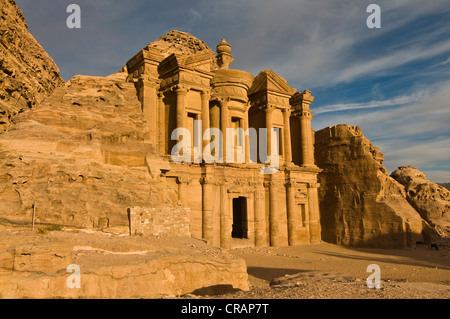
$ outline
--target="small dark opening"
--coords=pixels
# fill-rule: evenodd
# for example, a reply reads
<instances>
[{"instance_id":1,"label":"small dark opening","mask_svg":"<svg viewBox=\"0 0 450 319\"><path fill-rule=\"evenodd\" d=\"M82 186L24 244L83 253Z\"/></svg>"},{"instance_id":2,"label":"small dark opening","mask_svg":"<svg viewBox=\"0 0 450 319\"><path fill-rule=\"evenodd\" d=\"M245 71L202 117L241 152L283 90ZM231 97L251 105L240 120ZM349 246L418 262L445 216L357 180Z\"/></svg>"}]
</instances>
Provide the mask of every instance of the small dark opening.
<instances>
[{"instance_id":1,"label":"small dark opening","mask_svg":"<svg viewBox=\"0 0 450 319\"><path fill-rule=\"evenodd\" d=\"M232 234L232 238L239 238L241 239L248 238L247 207L247 198L243 197L233 198L233 219Z\"/></svg>"}]
</instances>

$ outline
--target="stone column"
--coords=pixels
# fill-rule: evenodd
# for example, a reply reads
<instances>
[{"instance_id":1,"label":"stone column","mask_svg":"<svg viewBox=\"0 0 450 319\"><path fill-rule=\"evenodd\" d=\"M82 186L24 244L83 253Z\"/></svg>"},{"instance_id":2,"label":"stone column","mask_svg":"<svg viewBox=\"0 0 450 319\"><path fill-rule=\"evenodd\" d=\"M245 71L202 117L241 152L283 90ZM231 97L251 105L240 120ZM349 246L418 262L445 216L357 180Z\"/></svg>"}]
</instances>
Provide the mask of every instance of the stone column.
<instances>
[{"instance_id":1,"label":"stone column","mask_svg":"<svg viewBox=\"0 0 450 319\"><path fill-rule=\"evenodd\" d=\"M295 182L290 181L285 184L286 188L287 211L288 227L288 242L290 246L294 246L298 244L297 231L298 226L300 221L297 220L297 216L295 199Z\"/></svg>"},{"instance_id":2,"label":"stone column","mask_svg":"<svg viewBox=\"0 0 450 319\"><path fill-rule=\"evenodd\" d=\"M267 136L267 155L270 157L272 154L271 145L272 147L272 136L273 122L272 120L273 108L269 106L265 109L266 122Z\"/></svg>"},{"instance_id":3,"label":"stone column","mask_svg":"<svg viewBox=\"0 0 450 319\"><path fill-rule=\"evenodd\" d=\"M202 238L208 240L209 243L212 243L214 240L214 226L213 211L214 197L213 190L214 186L212 178L201 178L202 190Z\"/></svg>"},{"instance_id":4,"label":"stone column","mask_svg":"<svg viewBox=\"0 0 450 319\"><path fill-rule=\"evenodd\" d=\"M318 189L321 185L318 183L309 183L307 191L308 193L309 219L308 223L309 227L309 231L310 243L319 243L321 240L321 231L320 216L318 200Z\"/></svg>"},{"instance_id":5,"label":"stone column","mask_svg":"<svg viewBox=\"0 0 450 319\"><path fill-rule=\"evenodd\" d=\"M311 123L312 118L311 114L304 114L300 117L301 139L302 161L302 165L307 166L314 166L314 160L312 136Z\"/></svg>"},{"instance_id":6,"label":"stone column","mask_svg":"<svg viewBox=\"0 0 450 319\"><path fill-rule=\"evenodd\" d=\"M186 117L185 106L185 100L188 90L184 88L180 87L177 87L176 92L177 97L176 118L176 127L179 128L186 128L185 121ZM178 143L181 141L180 139L176 142Z\"/></svg>"},{"instance_id":7,"label":"stone column","mask_svg":"<svg viewBox=\"0 0 450 319\"><path fill-rule=\"evenodd\" d=\"M210 127L210 114L209 107L210 95L208 91L202 91L201 95L202 107L202 134L204 135L205 131L207 131ZM205 148L209 145L210 141L206 140L204 140L202 135L202 156L204 151L205 153ZM208 149L207 154L209 154L210 153Z\"/></svg>"},{"instance_id":8,"label":"stone column","mask_svg":"<svg viewBox=\"0 0 450 319\"><path fill-rule=\"evenodd\" d=\"M283 111L284 133L284 160L285 164L288 164L292 162L292 153L291 138L290 123L290 119L291 111L287 109Z\"/></svg>"},{"instance_id":9,"label":"stone column","mask_svg":"<svg viewBox=\"0 0 450 319\"><path fill-rule=\"evenodd\" d=\"M309 106L315 98L311 96L311 91L306 90L302 93L297 92L291 99L291 103L294 109L293 115L299 118L300 124L301 148L301 165L304 166L315 167L314 154L313 135L312 137L311 121L314 115L311 112Z\"/></svg>"},{"instance_id":10,"label":"stone column","mask_svg":"<svg viewBox=\"0 0 450 319\"><path fill-rule=\"evenodd\" d=\"M244 137L245 153L245 163L249 163L250 161L250 138L248 134L246 134L250 132L248 131L249 127L249 122L248 111L250 106L248 105L245 110L243 120Z\"/></svg>"},{"instance_id":11,"label":"stone column","mask_svg":"<svg viewBox=\"0 0 450 319\"><path fill-rule=\"evenodd\" d=\"M270 246L275 247L282 246L280 221L279 216L278 207L277 188L278 184L274 181L271 181L264 184L269 187L269 238Z\"/></svg>"},{"instance_id":12,"label":"stone column","mask_svg":"<svg viewBox=\"0 0 450 319\"><path fill-rule=\"evenodd\" d=\"M220 202L221 202L220 209L220 246L225 249L231 249L231 233L232 229L231 228L229 202L227 187L226 181L222 181L220 184L220 197L221 195Z\"/></svg>"},{"instance_id":13,"label":"stone column","mask_svg":"<svg viewBox=\"0 0 450 319\"><path fill-rule=\"evenodd\" d=\"M191 181L191 179L187 177L183 176L179 176L178 178L177 176L178 190L179 200L181 201L183 205L187 206L189 196L188 193L188 185Z\"/></svg>"},{"instance_id":14,"label":"stone column","mask_svg":"<svg viewBox=\"0 0 450 319\"><path fill-rule=\"evenodd\" d=\"M223 142L223 146L222 150L223 154L222 153L223 158L223 162L226 163L227 157L227 149L226 141L227 132L226 134L227 127L228 129L230 125L229 122L229 114L228 101L224 100L220 101L221 107L221 127Z\"/></svg>"},{"instance_id":15,"label":"stone column","mask_svg":"<svg viewBox=\"0 0 450 319\"><path fill-rule=\"evenodd\" d=\"M177 117L176 115L177 123L177 128L185 128L185 120L186 116L185 111L185 100L188 90L184 88L180 87L179 86L176 90L177 98L177 104L176 111Z\"/></svg>"},{"instance_id":16,"label":"stone column","mask_svg":"<svg viewBox=\"0 0 450 319\"><path fill-rule=\"evenodd\" d=\"M164 94L160 92L159 94L158 92L158 112L159 116L158 121L158 133L159 153L161 154L165 154L166 152L166 140L165 119L165 111Z\"/></svg>"},{"instance_id":17,"label":"stone column","mask_svg":"<svg viewBox=\"0 0 450 319\"><path fill-rule=\"evenodd\" d=\"M265 193L264 186L262 182L255 182L254 203L255 228L255 247L262 247L267 246L266 219L265 212Z\"/></svg>"},{"instance_id":18,"label":"stone column","mask_svg":"<svg viewBox=\"0 0 450 319\"><path fill-rule=\"evenodd\" d=\"M157 108L159 104L157 96L157 91L158 85L155 81L151 81L143 78L141 78L137 85L143 113L147 123L149 131L149 139L153 147L152 153L156 153L156 148L158 144L157 123Z\"/></svg>"}]
</instances>

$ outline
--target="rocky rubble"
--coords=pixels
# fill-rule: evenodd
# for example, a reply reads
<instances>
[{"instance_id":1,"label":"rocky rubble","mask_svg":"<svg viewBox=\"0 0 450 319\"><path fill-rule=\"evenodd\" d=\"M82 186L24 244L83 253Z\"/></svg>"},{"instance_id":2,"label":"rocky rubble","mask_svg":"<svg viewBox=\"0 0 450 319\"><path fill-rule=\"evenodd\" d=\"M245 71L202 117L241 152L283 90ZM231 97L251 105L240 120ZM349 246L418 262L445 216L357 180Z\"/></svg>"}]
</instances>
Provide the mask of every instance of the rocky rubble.
<instances>
[{"instance_id":1,"label":"rocky rubble","mask_svg":"<svg viewBox=\"0 0 450 319\"><path fill-rule=\"evenodd\" d=\"M439 238L446 239L450 239L450 191L443 187L426 179L426 175L412 166L401 166L390 175L394 179L405 187L406 197L409 203L413 206L423 219L431 225Z\"/></svg>"},{"instance_id":2,"label":"rocky rubble","mask_svg":"<svg viewBox=\"0 0 450 319\"><path fill-rule=\"evenodd\" d=\"M360 128L347 125L340 125L333 127L328 127L316 132L315 137L315 157L317 166L324 170L319 175L320 186L319 191L319 201L321 214L322 234L322 239L327 242L345 245L387 247L414 247L416 242L423 242L423 230L427 225L413 207L408 203L403 186L388 175L383 165L384 155L368 140L364 136Z\"/></svg>"},{"instance_id":3,"label":"rocky rubble","mask_svg":"<svg viewBox=\"0 0 450 319\"><path fill-rule=\"evenodd\" d=\"M8 129L14 117L25 110L35 107L54 91L58 87L64 84L64 80L60 77L60 73L58 68L52 59L44 50L41 46L27 30L28 26L20 8L16 5L14 0L0 0L0 120L0 134Z\"/></svg>"}]
</instances>

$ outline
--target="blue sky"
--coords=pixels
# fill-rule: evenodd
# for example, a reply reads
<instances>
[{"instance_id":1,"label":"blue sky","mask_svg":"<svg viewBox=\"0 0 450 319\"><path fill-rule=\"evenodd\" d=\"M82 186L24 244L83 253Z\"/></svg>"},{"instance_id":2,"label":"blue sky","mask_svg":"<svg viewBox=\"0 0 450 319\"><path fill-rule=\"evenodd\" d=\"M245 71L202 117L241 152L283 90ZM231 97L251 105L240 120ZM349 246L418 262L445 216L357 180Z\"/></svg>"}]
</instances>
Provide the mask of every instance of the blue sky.
<instances>
[{"instance_id":1,"label":"blue sky","mask_svg":"<svg viewBox=\"0 0 450 319\"><path fill-rule=\"evenodd\" d=\"M385 165L390 173L400 165L413 165L424 172L431 181L450 183L450 2L446 0L421 1L417 0L243 0L127 0L16 0L27 20L30 31L57 63L65 80L76 74L84 74L104 76L114 73L131 57L146 45L172 29L188 32L207 43L213 50L223 37L231 44L235 61L231 67L246 70L256 75L263 69L272 69L300 91L310 89L316 98L311 107L314 113L313 128L317 130L339 124L359 125L365 134L385 155ZM373 2L381 7L381 29L368 29L366 7ZM81 29L68 29L66 8L73 2L81 7Z\"/></svg>"}]
</instances>

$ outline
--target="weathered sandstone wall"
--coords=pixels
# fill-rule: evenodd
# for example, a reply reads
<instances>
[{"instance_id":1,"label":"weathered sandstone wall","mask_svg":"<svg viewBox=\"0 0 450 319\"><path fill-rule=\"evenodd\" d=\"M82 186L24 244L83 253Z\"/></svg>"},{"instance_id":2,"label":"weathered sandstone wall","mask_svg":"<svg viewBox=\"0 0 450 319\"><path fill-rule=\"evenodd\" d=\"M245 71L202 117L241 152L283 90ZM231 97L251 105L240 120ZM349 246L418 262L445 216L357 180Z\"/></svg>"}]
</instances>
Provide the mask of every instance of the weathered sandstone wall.
<instances>
[{"instance_id":1,"label":"weathered sandstone wall","mask_svg":"<svg viewBox=\"0 0 450 319\"><path fill-rule=\"evenodd\" d=\"M108 77L76 76L37 107L17 116L16 123L5 133L0 136L0 217L7 223L19 225L31 225L34 216L36 227L51 225L69 227L106 229L121 233L129 233L129 222L127 209L134 206L151 207L175 207L179 204L177 192L159 179L157 175L150 176L145 157L151 148L146 139L148 131L133 84L126 82L127 73L119 73Z\"/></svg>"},{"instance_id":2,"label":"weathered sandstone wall","mask_svg":"<svg viewBox=\"0 0 450 319\"><path fill-rule=\"evenodd\" d=\"M424 223L421 217L407 201L403 186L387 175L386 170L383 166L384 155L368 140L364 136L360 128L347 125L338 126L325 128L315 133L315 157L317 166L324 170L319 175L320 186L319 191L319 202L321 215L322 237L324 241L343 245L389 247L413 247L417 241L423 241L422 234Z\"/></svg>"},{"instance_id":3,"label":"weathered sandstone wall","mask_svg":"<svg viewBox=\"0 0 450 319\"><path fill-rule=\"evenodd\" d=\"M55 88L64 84L64 80L60 77L60 73L58 68L52 59L44 50L41 46L27 30L28 26L20 9L16 4L14 0L0 0L0 134L9 128L12 120L18 113L36 106L45 98L51 94Z\"/></svg>"}]
</instances>

